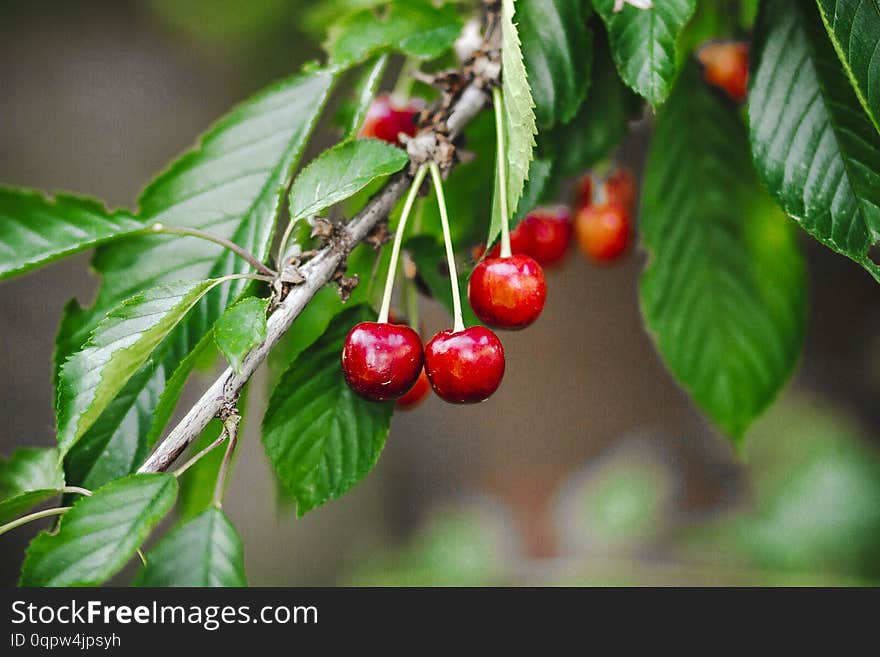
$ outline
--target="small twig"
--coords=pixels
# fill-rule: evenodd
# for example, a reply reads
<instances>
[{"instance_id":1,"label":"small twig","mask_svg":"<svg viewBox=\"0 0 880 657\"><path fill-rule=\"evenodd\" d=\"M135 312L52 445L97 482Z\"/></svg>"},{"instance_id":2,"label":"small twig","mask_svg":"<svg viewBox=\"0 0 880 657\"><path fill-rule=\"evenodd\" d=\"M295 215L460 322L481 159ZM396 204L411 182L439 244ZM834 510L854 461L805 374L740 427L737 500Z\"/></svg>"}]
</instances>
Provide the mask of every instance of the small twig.
<instances>
[{"instance_id":1,"label":"small twig","mask_svg":"<svg viewBox=\"0 0 880 657\"><path fill-rule=\"evenodd\" d=\"M207 240L224 247L239 256L254 267L258 271L271 279L278 275L276 272L261 262L257 257L247 250L235 243L225 238L208 232L193 228L174 226L169 226L158 222L151 225L151 231L160 234L171 234L196 237Z\"/></svg>"},{"instance_id":2,"label":"small twig","mask_svg":"<svg viewBox=\"0 0 880 657\"><path fill-rule=\"evenodd\" d=\"M65 506L63 507L58 507L28 514L10 522L0 526L0 535L18 527L40 519L63 514L72 508L71 506Z\"/></svg>"},{"instance_id":3,"label":"small twig","mask_svg":"<svg viewBox=\"0 0 880 657\"><path fill-rule=\"evenodd\" d=\"M218 508L222 506L222 500L225 489L226 481L231 460L237 443L238 429L241 419L240 413L235 412L224 420L224 430L229 438L225 454L219 470L214 492L213 503Z\"/></svg>"},{"instance_id":4,"label":"small twig","mask_svg":"<svg viewBox=\"0 0 880 657\"><path fill-rule=\"evenodd\" d=\"M194 465L226 440L227 434L224 427L217 439L197 453L172 473L175 477L179 478L184 472Z\"/></svg>"}]
</instances>

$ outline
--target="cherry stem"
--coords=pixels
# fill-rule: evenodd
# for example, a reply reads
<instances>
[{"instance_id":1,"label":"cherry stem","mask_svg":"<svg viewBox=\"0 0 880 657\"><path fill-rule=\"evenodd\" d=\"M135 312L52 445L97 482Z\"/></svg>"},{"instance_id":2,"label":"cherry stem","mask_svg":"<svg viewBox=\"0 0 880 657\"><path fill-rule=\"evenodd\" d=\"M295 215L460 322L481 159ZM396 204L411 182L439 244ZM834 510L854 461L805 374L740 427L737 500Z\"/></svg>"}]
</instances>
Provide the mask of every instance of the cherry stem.
<instances>
[{"instance_id":1,"label":"cherry stem","mask_svg":"<svg viewBox=\"0 0 880 657\"><path fill-rule=\"evenodd\" d=\"M220 236L194 228L164 225L162 222L156 222L149 228L153 233L170 234L197 237L214 243L222 246L231 251L253 266L256 270L265 275L273 278L277 275L275 271L265 265L255 256L250 252L240 246L229 240Z\"/></svg>"},{"instance_id":2,"label":"cherry stem","mask_svg":"<svg viewBox=\"0 0 880 657\"><path fill-rule=\"evenodd\" d=\"M453 307L453 317L454 321L453 332L459 332L464 330L464 326L457 273L445 199L440 170L436 162L431 161L430 166L437 197L441 222L442 226L451 284Z\"/></svg>"},{"instance_id":3,"label":"cherry stem","mask_svg":"<svg viewBox=\"0 0 880 657\"><path fill-rule=\"evenodd\" d=\"M391 298L402 242L407 220L419 190L427 174L426 165L422 165L418 170L413 181L406 199L394 238L393 247L378 319L378 323L387 323L390 311Z\"/></svg>"},{"instance_id":4,"label":"cherry stem","mask_svg":"<svg viewBox=\"0 0 880 657\"><path fill-rule=\"evenodd\" d=\"M178 468L171 473L178 478L191 467L225 441L227 437L225 429L223 429L217 439L204 448Z\"/></svg>"},{"instance_id":5,"label":"cherry stem","mask_svg":"<svg viewBox=\"0 0 880 657\"><path fill-rule=\"evenodd\" d=\"M418 333L419 331L419 311L418 296L414 280L404 276L403 285L402 290L404 294L404 306L409 326Z\"/></svg>"},{"instance_id":6,"label":"cherry stem","mask_svg":"<svg viewBox=\"0 0 880 657\"><path fill-rule=\"evenodd\" d=\"M25 524L44 518L64 514L73 507L65 506L44 510L26 515L0 526L0 535Z\"/></svg>"},{"instance_id":7,"label":"cherry stem","mask_svg":"<svg viewBox=\"0 0 880 657\"><path fill-rule=\"evenodd\" d=\"M501 238L500 257L505 258L512 256L510 241L508 200L507 189L506 150L505 146L503 120L503 101L501 93L498 87L493 87L493 101L496 127L497 147L496 159L497 163L497 174L499 182L499 200L501 219Z\"/></svg>"}]
</instances>

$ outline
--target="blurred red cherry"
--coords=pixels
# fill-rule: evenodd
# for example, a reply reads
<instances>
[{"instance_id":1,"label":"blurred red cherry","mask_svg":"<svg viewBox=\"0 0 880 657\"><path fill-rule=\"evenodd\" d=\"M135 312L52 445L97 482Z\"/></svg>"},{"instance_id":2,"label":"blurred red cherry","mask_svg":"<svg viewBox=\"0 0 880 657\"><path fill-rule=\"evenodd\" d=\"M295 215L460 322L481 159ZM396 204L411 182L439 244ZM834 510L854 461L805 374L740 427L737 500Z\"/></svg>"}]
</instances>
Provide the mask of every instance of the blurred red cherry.
<instances>
[{"instance_id":1,"label":"blurred red cherry","mask_svg":"<svg viewBox=\"0 0 880 657\"><path fill-rule=\"evenodd\" d=\"M399 134L403 133L409 136L414 136L417 130L416 117L423 107L423 103L418 99L411 100L404 106L396 105L387 94L375 98L367 113L360 133L360 137L374 138L382 140L395 145L399 145Z\"/></svg>"},{"instance_id":2,"label":"blurred red cherry","mask_svg":"<svg viewBox=\"0 0 880 657\"><path fill-rule=\"evenodd\" d=\"M749 45L744 42L711 42L702 46L698 53L698 58L703 66L703 74L706 82L721 89L732 99L737 102L742 102L746 99L749 68Z\"/></svg>"}]
</instances>

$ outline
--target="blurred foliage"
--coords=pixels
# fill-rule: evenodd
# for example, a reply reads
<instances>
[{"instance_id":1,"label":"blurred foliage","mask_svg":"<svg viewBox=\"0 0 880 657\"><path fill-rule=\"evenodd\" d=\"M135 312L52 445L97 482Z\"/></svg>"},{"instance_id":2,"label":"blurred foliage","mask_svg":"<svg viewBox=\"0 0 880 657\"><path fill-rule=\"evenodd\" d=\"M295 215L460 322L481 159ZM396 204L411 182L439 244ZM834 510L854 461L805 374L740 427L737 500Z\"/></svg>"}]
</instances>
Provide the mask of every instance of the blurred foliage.
<instances>
[{"instance_id":1,"label":"blurred foliage","mask_svg":"<svg viewBox=\"0 0 880 657\"><path fill-rule=\"evenodd\" d=\"M405 547L382 547L350 580L359 585L505 584L598 585L856 585L880 582L880 455L844 412L819 404L813 397L790 395L755 425L746 446L748 455L741 464L746 490L734 509L720 504L711 512L694 516L685 512L680 484L683 478L676 459L653 441L626 440L570 477L560 488L553 515L562 543L557 558L531 562L516 555L517 537L501 532L503 511L487 514L484 506L457 505L458 514L444 513L430 519Z\"/></svg>"}]
</instances>

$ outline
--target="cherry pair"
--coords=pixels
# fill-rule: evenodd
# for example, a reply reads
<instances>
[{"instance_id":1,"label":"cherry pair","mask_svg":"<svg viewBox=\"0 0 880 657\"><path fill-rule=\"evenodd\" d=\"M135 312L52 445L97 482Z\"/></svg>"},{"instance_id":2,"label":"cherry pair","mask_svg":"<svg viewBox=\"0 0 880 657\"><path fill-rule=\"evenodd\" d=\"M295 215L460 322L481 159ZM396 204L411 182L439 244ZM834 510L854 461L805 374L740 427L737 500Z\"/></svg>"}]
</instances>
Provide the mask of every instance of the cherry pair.
<instances>
[{"instance_id":1,"label":"cherry pair","mask_svg":"<svg viewBox=\"0 0 880 657\"><path fill-rule=\"evenodd\" d=\"M348 384L359 396L372 401L386 401L407 397L418 386L420 377L424 375L438 396L449 403L479 403L492 395L499 386L504 375L505 363L503 347L497 336L486 327L476 326L458 331L447 330L437 333L423 349L418 333L410 327L386 322L362 322L354 327L346 338L342 354L342 370Z\"/></svg>"}]
</instances>

